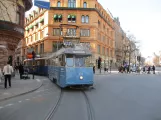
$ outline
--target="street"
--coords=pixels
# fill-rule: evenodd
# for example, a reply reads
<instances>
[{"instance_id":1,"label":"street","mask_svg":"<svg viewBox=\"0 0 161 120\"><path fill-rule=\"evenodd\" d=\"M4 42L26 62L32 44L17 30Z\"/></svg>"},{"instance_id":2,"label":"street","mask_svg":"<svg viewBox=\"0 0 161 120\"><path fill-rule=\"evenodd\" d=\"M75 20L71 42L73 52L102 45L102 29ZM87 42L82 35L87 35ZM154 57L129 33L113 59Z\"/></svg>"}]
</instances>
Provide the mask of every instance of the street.
<instances>
[{"instance_id":1,"label":"street","mask_svg":"<svg viewBox=\"0 0 161 120\"><path fill-rule=\"evenodd\" d=\"M135 74L123 74L117 73L119 74L99 75L95 75L95 80L94 89L85 90L85 95L83 93L81 90L71 90L67 89L63 90L60 102L56 109L51 117L51 120L157 120L161 119L161 82L160 75L156 75L150 74L151 75L143 74L139 75ZM0 103L0 120L46 120L46 118L49 114L51 110L56 104L60 96L61 91L62 90L55 85L46 78L43 81L43 86L37 90L31 93L7 100ZM88 99L87 101L85 96L87 94ZM92 118L88 115L92 113ZM91 113L90 112L89 108L91 109ZM88 108L88 103L90 105Z\"/></svg>"}]
</instances>

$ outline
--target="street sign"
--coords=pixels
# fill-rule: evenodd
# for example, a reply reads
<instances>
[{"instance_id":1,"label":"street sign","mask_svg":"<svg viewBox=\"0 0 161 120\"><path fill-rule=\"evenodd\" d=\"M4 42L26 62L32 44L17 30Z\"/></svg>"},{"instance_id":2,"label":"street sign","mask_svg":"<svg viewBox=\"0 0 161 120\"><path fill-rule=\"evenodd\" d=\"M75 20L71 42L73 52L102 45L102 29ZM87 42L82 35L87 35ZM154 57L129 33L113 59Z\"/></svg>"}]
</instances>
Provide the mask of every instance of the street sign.
<instances>
[{"instance_id":1,"label":"street sign","mask_svg":"<svg viewBox=\"0 0 161 120\"><path fill-rule=\"evenodd\" d=\"M50 9L50 4L49 0L34 0L34 5L38 7L46 9Z\"/></svg>"}]
</instances>

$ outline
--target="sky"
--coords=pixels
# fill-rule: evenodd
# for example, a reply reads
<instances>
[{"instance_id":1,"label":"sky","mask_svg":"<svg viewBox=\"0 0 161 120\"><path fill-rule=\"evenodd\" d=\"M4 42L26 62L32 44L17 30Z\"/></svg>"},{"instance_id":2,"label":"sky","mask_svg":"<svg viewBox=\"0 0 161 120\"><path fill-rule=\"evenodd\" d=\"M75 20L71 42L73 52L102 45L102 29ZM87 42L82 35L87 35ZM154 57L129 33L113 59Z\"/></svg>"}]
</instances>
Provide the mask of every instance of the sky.
<instances>
[{"instance_id":1,"label":"sky","mask_svg":"<svg viewBox=\"0 0 161 120\"><path fill-rule=\"evenodd\" d=\"M161 0L98 0L99 3L106 9L108 8L114 17L119 17L120 22L121 26L126 33L129 34L133 34L136 38L137 41L139 41L140 50L143 57L144 56L145 57L152 56L155 51L158 55L160 50L161 51L161 8Z\"/></svg>"},{"instance_id":2,"label":"sky","mask_svg":"<svg viewBox=\"0 0 161 120\"><path fill-rule=\"evenodd\" d=\"M158 54L159 54L159 51L161 51L161 26L161 0L98 0L99 3L103 6L105 10L109 9L113 16L114 17L119 17L120 22L121 26L125 33L129 34L133 34L136 38L137 41L139 41L139 44L138 44L140 47L141 55L147 58L148 56L152 56L154 52Z\"/></svg>"}]
</instances>

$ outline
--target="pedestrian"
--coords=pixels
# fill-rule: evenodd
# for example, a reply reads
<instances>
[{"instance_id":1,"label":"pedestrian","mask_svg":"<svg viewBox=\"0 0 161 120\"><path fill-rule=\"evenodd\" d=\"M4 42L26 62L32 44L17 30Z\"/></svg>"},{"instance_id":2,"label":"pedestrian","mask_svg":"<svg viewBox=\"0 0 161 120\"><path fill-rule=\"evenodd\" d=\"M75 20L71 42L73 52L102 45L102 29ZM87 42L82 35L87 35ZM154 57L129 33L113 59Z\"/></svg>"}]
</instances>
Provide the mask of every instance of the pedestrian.
<instances>
[{"instance_id":1,"label":"pedestrian","mask_svg":"<svg viewBox=\"0 0 161 120\"><path fill-rule=\"evenodd\" d=\"M130 66L128 64L127 69L127 73L130 73Z\"/></svg>"},{"instance_id":2,"label":"pedestrian","mask_svg":"<svg viewBox=\"0 0 161 120\"><path fill-rule=\"evenodd\" d=\"M148 74L150 74L151 67L149 65L148 70Z\"/></svg>"},{"instance_id":3,"label":"pedestrian","mask_svg":"<svg viewBox=\"0 0 161 120\"><path fill-rule=\"evenodd\" d=\"M145 73L145 65L143 68L143 73Z\"/></svg>"},{"instance_id":4,"label":"pedestrian","mask_svg":"<svg viewBox=\"0 0 161 120\"><path fill-rule=\"evenodd\" d=\"M23 65L20 63L19 68L20 79L23 79L24 69Z\"/></svg>"},{"instance_id":5,"label":"pedestrian","mask_svg":"<svg viewBox=\"0 0 161 120\"><path fill-rule=\"evenodd\" d=\"M13 72L13 67L11 66L10 65L8 61L6 66L4 66L3 71L5 77L4 88L7 89L7 80L9 84L9 87L11 87L11 75Z\"/></svg>"},{"instance_id":6,"label":"pedestrian","mask_svg":"<svg viewBox=\"0 0 161 120\"><path fill-rule=\"evenodd\" d=\"M152 66L153 74L155 74L155 66L154 65Z\"/></svg>"},{"instance_id":7,"label":"pedestrian","mask_svg":"<svg viewBox=\"0 0 161 120\"><path fill-rule=\"evenodd\" d=\"M95 66L93 66L93 72L95 75Z\"/></svg>"}]
</instances>

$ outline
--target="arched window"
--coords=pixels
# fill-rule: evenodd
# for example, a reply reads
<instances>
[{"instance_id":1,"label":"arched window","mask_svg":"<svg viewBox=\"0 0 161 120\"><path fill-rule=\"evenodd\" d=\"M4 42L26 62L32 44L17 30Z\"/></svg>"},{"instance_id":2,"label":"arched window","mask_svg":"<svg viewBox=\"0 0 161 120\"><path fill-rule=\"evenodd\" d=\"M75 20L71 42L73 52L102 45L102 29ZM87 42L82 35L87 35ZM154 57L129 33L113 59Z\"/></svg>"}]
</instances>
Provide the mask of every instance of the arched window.
<instances>
[{"instance_id":1,"label":"arched window","mask_svg":"<svg viewBox=\"0 0 161 120\"><path fill-rule=\"evenodd\" d=\"M57 7L61 7L61 2L59 0L57 3Z\"/></svg>"},{"instance_id":2,"label":"arched window","mask_svg":"<svg viewBox=\"0 0 161 120\"><path fill-rule=\"evenodd\" d=\"M87 3L85 1L83 4L83 8L87 8Z\"/></svg>"},{"instance_id":3,"label":"arched window","mask_svg":"<svg viewBox=\"0 0 161 120\"><path fill-rule=\"evenodd\" d=\"M85 16L83 14L82 19L82 23L86 22L85 21Z\"/></svg>"},{"instance_id":4,"label":"arched window","mask_svg":"<svg viewBox=\"0 0 161 120\"><path fill-rule=\"evenodd\" d=\"M68 7L75 8L76 6L76 0L68 0Z\"/></svg>"},{"instance_id":5,"label":"arched window","mask_svg":"<svg viewBox=\"0 0 161 120\"><path fill-rule=\"evenodd\" d=\"M87 14L86 19L86 23L89 23L89 16Z\"/></svg>"}]
</instances>

